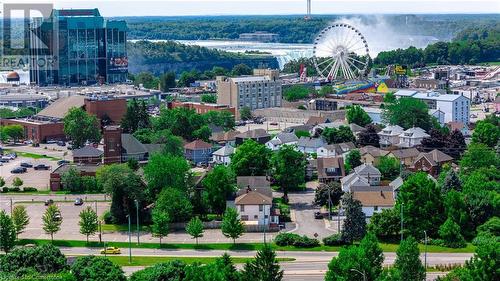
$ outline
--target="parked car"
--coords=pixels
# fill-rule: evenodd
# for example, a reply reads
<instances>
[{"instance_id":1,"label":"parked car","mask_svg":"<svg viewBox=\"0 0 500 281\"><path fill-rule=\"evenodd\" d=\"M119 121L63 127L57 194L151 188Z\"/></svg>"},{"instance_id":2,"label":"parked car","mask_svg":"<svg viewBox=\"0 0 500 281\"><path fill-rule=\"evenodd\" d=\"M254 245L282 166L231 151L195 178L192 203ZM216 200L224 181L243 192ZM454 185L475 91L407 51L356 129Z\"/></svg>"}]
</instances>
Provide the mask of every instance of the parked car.
<instances>
[{"instance_id":1,"label":"parked car","mask_svg":"<svg viewBox=\"0 0 500 281\"><path fill-rule=\"evenodd\" d=\"M54 204L54 201L51 199L47 199L46 201L45 199L44 205L47 206Z\"/></svg>"},{"instance_id":2,"label":"parked car","mask_svg":"<svg viewBox=\"0 0 500 281\"><path fill-rule=\"evenodd\" d=\"M108 247L100 251L101 254L121 254L121 250L117 247Z\"/></svg>"},{"instance_id":3,"label":"parked car","mask_svg":"<svg viewBox=\"0 0 500 281\"><path fill-rule=\"evenodd\" d=\"M269 124L269 125L276 126L279 124L276 122L272 122L270 123Z\"/></svg>"},{"instance_id":4,"label":"parked car","mask_svg":"<svg viewBox=\"0 0 500 281\"><path fill-rule=\"evenodd\" d=\"M315 212L314 214L314 218L317 219L323 219L323 214L320 212Z\"/></svg>"},{"instance_id":5,"label":"parked car","mask_svg":"<svg viewBox=\"0 0 500 281\"><path fill-rule=\"evenodd\" d=\"M32 168L33 166L33 164L27 162L23 162L19 164L21 165L19 166L27 168Z\"/></svg>"},{"instance_id":6,"label":"parked car","mask_svg":"<svg viewBox=\"0 0 500 281\"><path fill-rule=\"evenodd\" d=\"M15 160L13 159L17 158L17 154L15 153L10 153L3 156L4 157L10 160Z\"/></svg>"},{"instance_id":7,"label":"parked car","mask_svg":"<svg viewBox=\"0 0 500 281\"><path fill-rule=\"evenodd\" d=\"M57 165L59 165L59 166L64 164L68 164L71 162L68 160L59 160L58 162L57 160Z\"/></svg>"},{"instance_id":8,"label":"parked car","mask_svg":"<svg viewBox=\"0 0 500 281\"><path fill-rule=\"evenodd\" d=\"M10 158L5 156L3 156L0 158L0 162L7 163L10 161Z\"/></svg>"},{"instance_id":9,"label":"parked car","mask_svg":"<svg viewBox=\"0 0 500 281\"><path fill-rule=\"evenodd\" d=\"M12 168L11 173L17 174L20 173L24 173L28 170L24 167L17 167L13 169Z\"/></svg>"},{"instance_id":10,"label":"parked car","mask_svg":"<svg viewBox=\"0 0 500 281\"><path fill-rule=\"evenodd\" d=\"M50 168L50 166L43 164L37 164L39 165L34 166L34 170L49 170Z\"/></svg>"},{"instance_id":11,"label":"parked car","mask_svg":"<svg viewBox=\"0 0 500 281\"><path fill-rule=\"evenodd\" d=\"M66 146L66 143L63 141L58 141L57 144L59 146Z\"/></svg>"},{"instance_id":12,"label":"parked car","mask_svg":"<svg viewBox=\"0 0 500 281\"><path fill-rule=\"evenodd\" d=\"M76 198L74 204L76 206L84 205L83 204L83 199L81 198Z\"/></svg>"}]
</instances>

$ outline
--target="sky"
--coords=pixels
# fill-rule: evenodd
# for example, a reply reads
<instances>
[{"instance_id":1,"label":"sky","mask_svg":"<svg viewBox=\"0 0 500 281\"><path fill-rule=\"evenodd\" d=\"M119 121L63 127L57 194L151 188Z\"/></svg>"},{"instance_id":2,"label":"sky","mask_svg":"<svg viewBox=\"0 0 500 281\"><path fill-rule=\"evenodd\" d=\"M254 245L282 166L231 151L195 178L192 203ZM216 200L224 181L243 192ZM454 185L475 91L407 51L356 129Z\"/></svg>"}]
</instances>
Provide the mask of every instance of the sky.
<instances>
[{"instance_id":1,"label":"sky","mask_svg":"<svg viewBox=\"0 0 500 281\"><path fill-rule=\"evenodd\" d=\"M73 9L80 8L98 8L103 16L107 17L128 16L183 16L206 15L268 15L305 14L307 0L182 0L98 0L77 1L63 0L5 0L1 3L53 3L55 8ZM384 0L380 1L374 0L312 0L312 14L415 14L430 13L439 14L462 13L500 13L500 0L481 0L473 1L457 0Z\"/></svg>"}]
</instances>

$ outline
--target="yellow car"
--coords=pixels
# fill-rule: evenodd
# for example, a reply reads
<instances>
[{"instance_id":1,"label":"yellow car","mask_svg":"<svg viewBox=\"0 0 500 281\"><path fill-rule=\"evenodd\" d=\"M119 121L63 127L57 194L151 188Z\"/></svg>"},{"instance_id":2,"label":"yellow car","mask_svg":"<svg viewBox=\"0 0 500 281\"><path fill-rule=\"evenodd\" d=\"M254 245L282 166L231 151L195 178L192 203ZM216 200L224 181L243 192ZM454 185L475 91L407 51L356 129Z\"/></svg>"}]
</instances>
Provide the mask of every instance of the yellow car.
<instances>
[{"instance_id":1,"label":"yellow car","mask_svg":"<svg viewBox=\"0 0 500 281\"><path fill-rule=\"evenodd\" d=\"M121 254L121 252L119 248L115 247L108 247L104 249L99 253L104 254Z\"/></svg>"}]
</instances>

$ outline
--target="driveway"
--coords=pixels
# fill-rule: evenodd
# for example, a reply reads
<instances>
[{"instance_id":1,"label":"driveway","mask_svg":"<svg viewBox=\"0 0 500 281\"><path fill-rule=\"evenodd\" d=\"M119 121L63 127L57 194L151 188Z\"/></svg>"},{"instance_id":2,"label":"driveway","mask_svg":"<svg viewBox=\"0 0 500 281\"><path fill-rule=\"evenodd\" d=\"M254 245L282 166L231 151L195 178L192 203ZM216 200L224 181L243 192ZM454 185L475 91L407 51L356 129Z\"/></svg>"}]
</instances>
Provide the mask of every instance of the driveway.
<instances>
[{"instance_id":1,"label":"driveway","mask_svg":"<svg viewBox=\"0 0 500 281\"><path fill-rule=\"evenodd\" d=\"M332 235L334 232L326 228L325 220L314 218L314 212L319 211L319 207L313 206L312 201L313 203L315 191L318 185L318 182L306 182L306 191L300 192L289 193L289 203L293 213L292 218L296 223L296 228L290 232L292 232L301 235L305 235L312 238L317 234L319 239ZM335 229L336 227L331 226L330 229Z\"/></svg>"}]
</instances>

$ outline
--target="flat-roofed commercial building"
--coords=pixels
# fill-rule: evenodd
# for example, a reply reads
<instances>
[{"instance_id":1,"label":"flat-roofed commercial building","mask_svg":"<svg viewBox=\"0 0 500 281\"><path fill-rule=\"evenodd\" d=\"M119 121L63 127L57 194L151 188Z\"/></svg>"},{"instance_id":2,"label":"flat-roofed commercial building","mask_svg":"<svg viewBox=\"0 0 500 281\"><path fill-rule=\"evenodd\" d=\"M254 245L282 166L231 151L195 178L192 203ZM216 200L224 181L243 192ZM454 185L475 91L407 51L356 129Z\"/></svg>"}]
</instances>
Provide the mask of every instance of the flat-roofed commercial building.
<instances>
[{"instance_id":1,"label":"flat-roofed commercial building","mask_svg":"<svg viewBox=\"0 0 500 281\"><path fill-rule=\"evenodd\" d=\"M125 21L111 21L102 17L97 9L72 9L70 10L53 10L51 15L48 19L36 18L30 27L33 36L30 36L30 51L31 61L39 62L47 60L45 64L36 63L30 70L30 76L31 82L41 85L88 85L100 83L111 83L126 82L128 70L128 61L126 47L127 37L126 33L127 27ZM45 44L49 48L38 48L41 43ZM56 58L49 63L48 58Z\"/></svg>"},{"instance_id":2,"label":"flat-roofed commercial building","mask_svg":"<svg viewBox=\"0 0 500 281\"><path fill-rule=\"evenodd\" d=\"M220 76L216 77L217 89L217 103L228 105L236 109L236 117L239 118L239 112L243 107L247 107L251 110L274 107L281 107L282 101L282 82L279 77L279 70L263 69L256 69L253 76L230 77Z\"/></svg>"}]
</instances>

